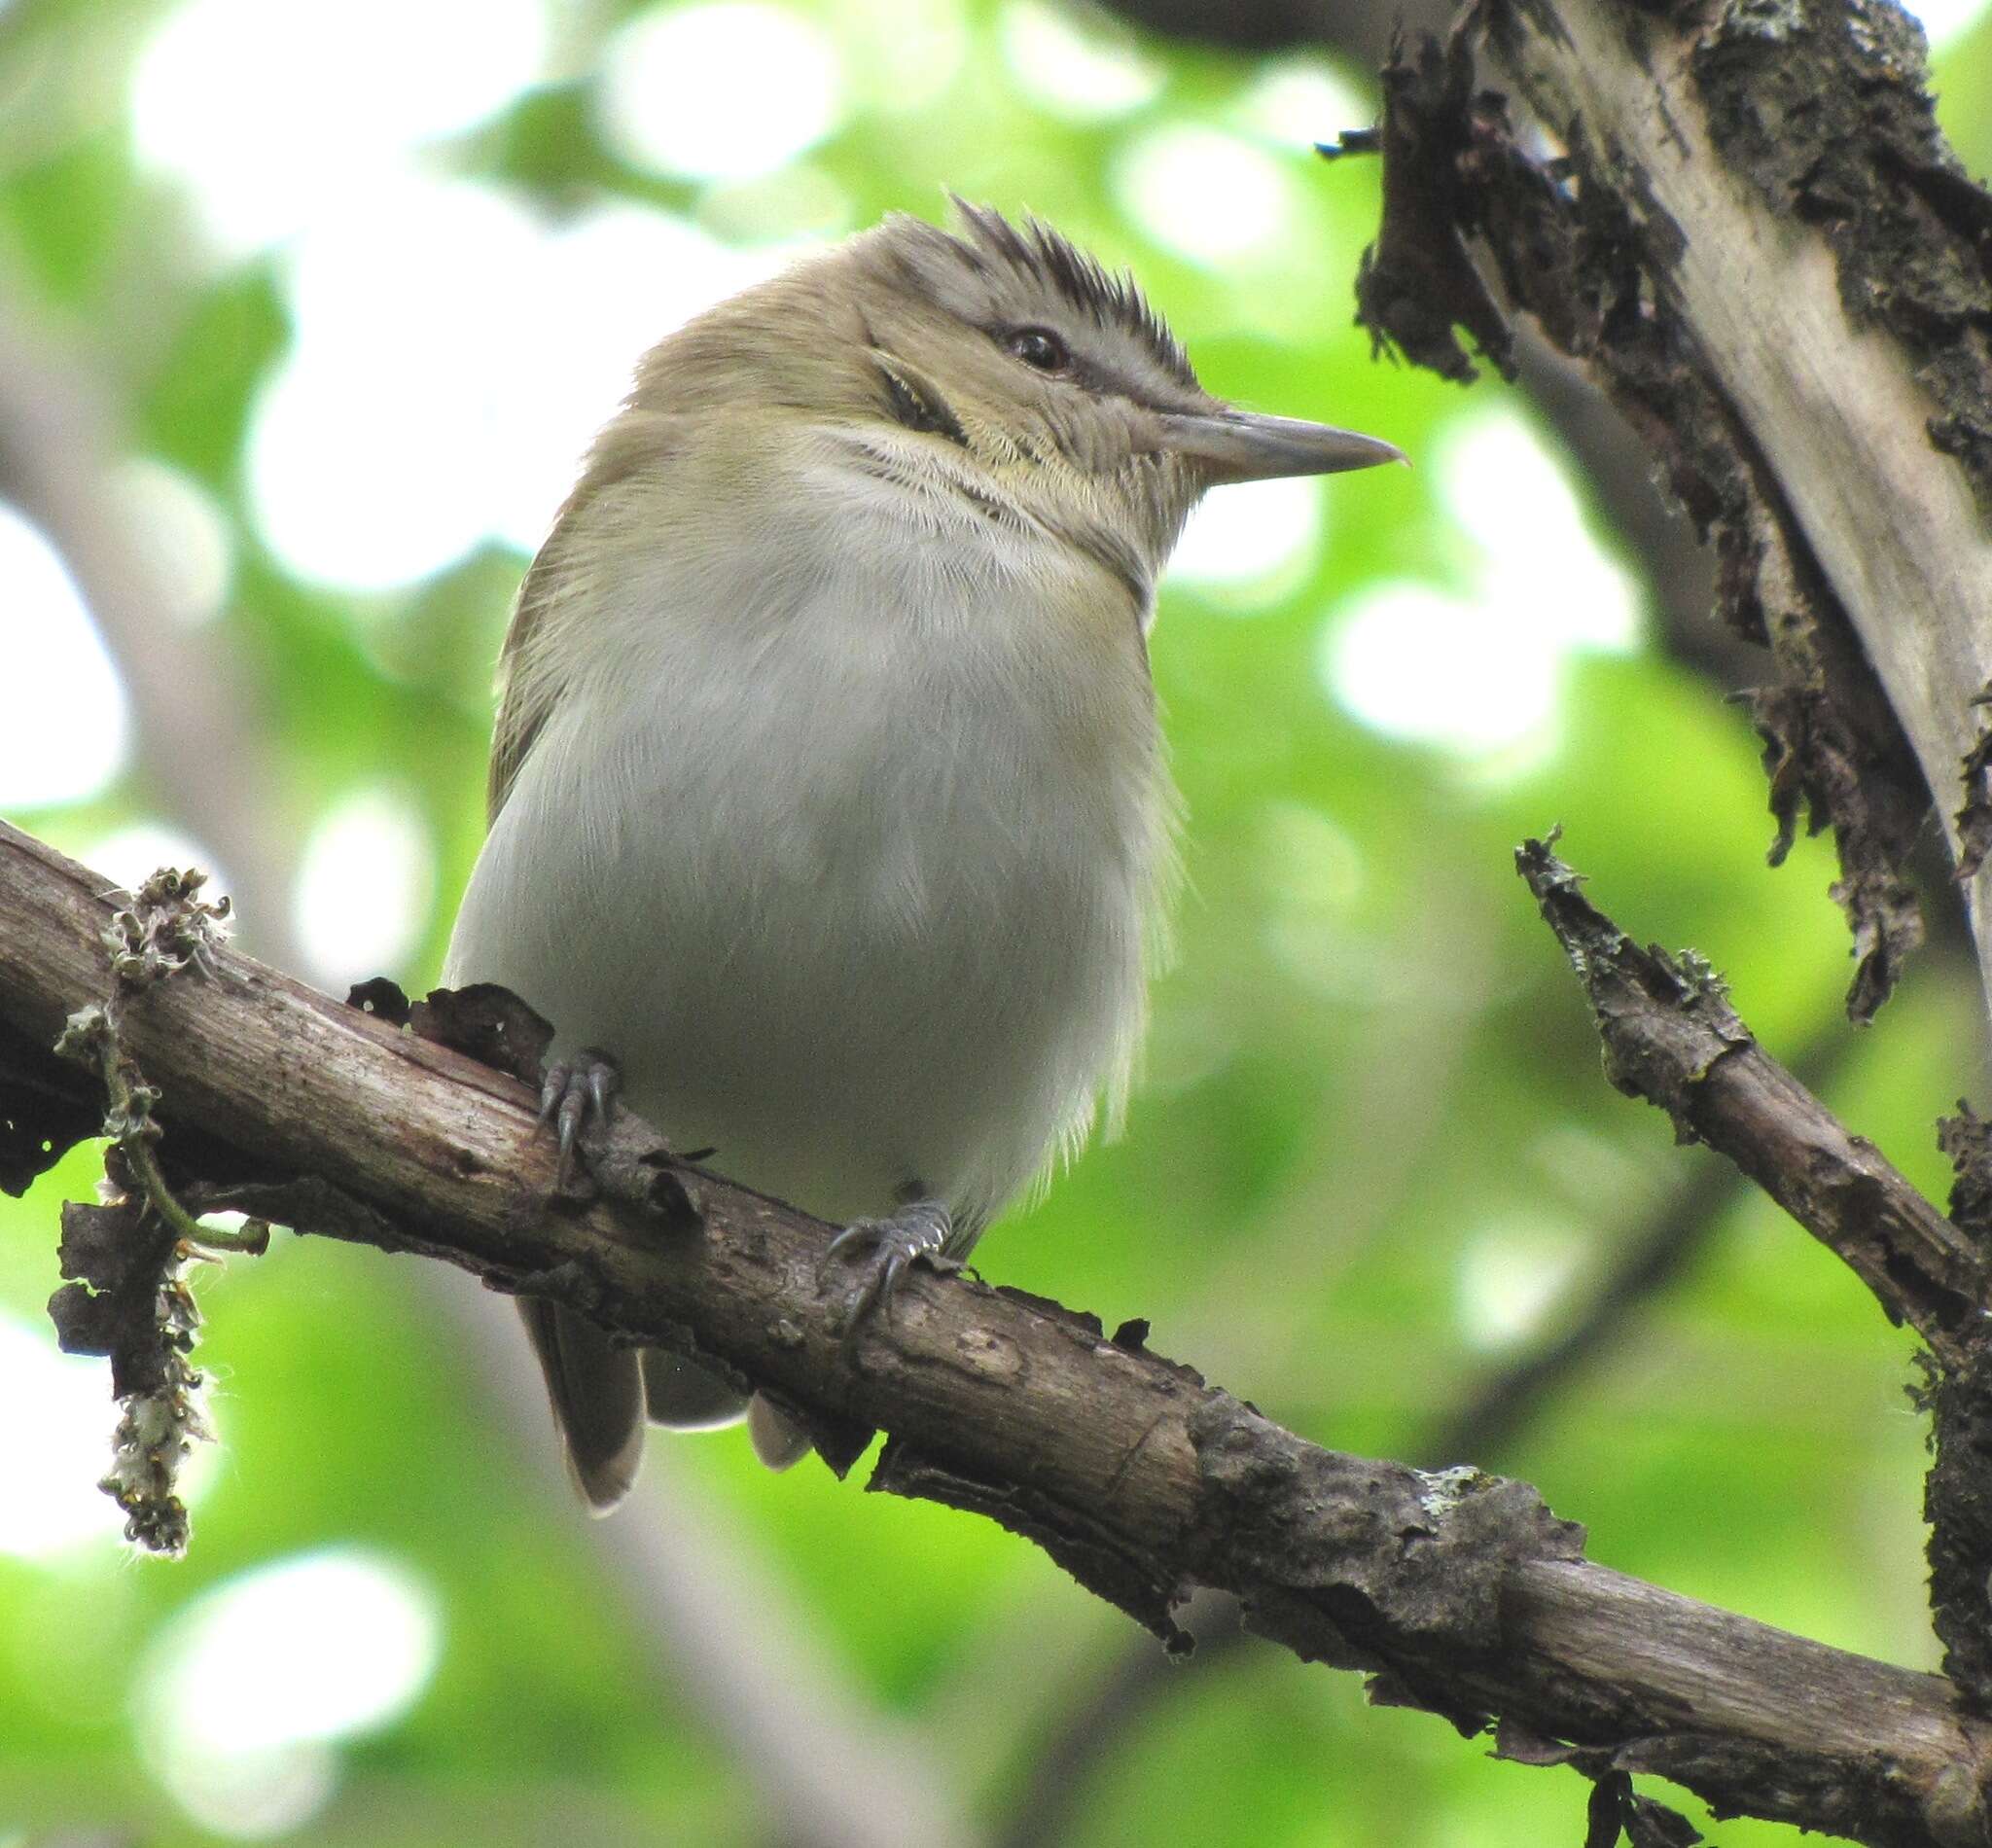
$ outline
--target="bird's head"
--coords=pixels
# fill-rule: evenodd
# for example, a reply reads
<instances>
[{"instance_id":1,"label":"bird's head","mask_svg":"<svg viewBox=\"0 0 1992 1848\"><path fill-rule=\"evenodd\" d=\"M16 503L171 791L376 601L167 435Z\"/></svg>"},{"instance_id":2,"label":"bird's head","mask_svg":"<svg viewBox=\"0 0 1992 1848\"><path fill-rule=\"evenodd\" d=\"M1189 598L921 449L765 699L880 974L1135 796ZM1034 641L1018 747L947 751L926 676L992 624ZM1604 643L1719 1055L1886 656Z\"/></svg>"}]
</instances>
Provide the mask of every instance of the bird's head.
<instances>
[{"instance_id":1,"label":"bird's head","mask_svg":"<svg viewBox=\"0 0 1992 1848\"><path fill-rule=\"evenodd\" d=\"M654 353L634 401L800 427L840 443L868 473L903 493L944 533L954 521L992 523L1025 541L1051 541L1097 564L1126 587L1145 616L1155 583L1191 509L1207 488L1231 482L1352 470L1404 458L1390 444L1330 426L1238 409L1203 390L1183 349L1128 275L1112 273L1043 223L1014 225L994 211L957 200L957 231L898 215L693 322Z\"/></svg>"}]
</instances>

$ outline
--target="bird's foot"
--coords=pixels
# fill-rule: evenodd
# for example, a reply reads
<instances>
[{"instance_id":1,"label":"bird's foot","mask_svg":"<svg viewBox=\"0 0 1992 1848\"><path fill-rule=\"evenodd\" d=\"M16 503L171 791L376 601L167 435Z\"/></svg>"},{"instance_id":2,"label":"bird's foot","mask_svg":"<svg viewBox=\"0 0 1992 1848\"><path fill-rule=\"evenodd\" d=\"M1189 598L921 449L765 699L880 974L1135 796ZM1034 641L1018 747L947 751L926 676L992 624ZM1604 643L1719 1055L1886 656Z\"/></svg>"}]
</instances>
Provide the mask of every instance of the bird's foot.
<instances>
[{"instance_id":1,"label":"bird's foot","mask_svg":"<svg viewBox=\"0 0 1992 1848\"><path fill-rule=\"evenodd\" d=\"M595 1048L584 1048L571 1058L558 1060L547 1068L542 1086L539 1123L553 1126L559 1153L556 1186L564 1193L573 1179L579 1140L592 1118L594 1126L606 1126L613 1117L616 1096L621 1086L620 1071L609 1055Z\"/></svg>"},{"instance_id":2,"label":"bird's foot","mask_svg":"<svg viewBox=\"0 0 1992 1848\"><path fill-rule=\"evenodd\" d=\"M854 1262L859 1267L857 1279L845 1301L843 1342L848 1347L881 1305L890 1320L893 1300L908 1266L917 1261L943 1272L960 1269L960 1261L946 1254L955 1230L947 1206L935 1199L919 1199L903 1206L886 1218L858 1220L846 1226L829 1246L819 1269L819 1279L838 1261Z\"/></svg>"}]
</instances>

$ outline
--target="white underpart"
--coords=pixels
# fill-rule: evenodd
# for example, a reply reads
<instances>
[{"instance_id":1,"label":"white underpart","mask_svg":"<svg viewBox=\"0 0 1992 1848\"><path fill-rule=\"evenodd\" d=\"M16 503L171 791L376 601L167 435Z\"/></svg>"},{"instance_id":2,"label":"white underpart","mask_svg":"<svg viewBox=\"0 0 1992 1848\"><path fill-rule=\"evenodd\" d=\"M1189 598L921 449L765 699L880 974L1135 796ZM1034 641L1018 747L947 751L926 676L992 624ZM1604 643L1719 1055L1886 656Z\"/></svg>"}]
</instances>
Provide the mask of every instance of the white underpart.
<instances>
[{"instance_id":1,"label":"white underpart","mask_svg":"<svg viewBox=\"0 0 1992 1848\"><path fill-rule=\"evenodd\" d=\"M890 438L822 432L799 449L781 493L739 494L699 531L663 535L569 595L591 597L589 664L550 718L484 846L459 916L445 978L501 980L555 1021L561 1047L601 1046L622 1064L627 1100L683 1147L713 1145L717 1168L835 1221L887 1210L911 1183L974 1216L993 1211L1090 1119L1097 1091L1123 1085L1143 1014L1143 937L1167 840L1167 802L1135 613L1120 627L1079 613L1106 601L1100 578L1043 534L994 521L955 494L880 477Z\"/></svg>"}]
</instances>

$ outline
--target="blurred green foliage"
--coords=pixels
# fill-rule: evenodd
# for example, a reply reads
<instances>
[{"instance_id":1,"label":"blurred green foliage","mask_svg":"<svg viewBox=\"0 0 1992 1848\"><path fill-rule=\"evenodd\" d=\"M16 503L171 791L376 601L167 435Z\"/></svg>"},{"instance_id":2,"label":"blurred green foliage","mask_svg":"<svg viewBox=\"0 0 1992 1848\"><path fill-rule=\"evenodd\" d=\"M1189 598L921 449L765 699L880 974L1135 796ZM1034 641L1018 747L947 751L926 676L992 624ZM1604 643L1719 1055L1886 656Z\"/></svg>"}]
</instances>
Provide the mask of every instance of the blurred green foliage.
<instances>
[{"instance_id":1,"label":"blurred green foliage","mask_svg":"<svg viewBox=\"0 0 1992 1848\"><path fill-rule=\"evenodd\" d=\"M1187 807L1191 886L1130 1123L982 1246L982 1271L1103 1316L1151 1318L1155 1340L1321 1442L1426 1460L1427 1436L1521 1344L1561 1324L1700 1156L1603 1083L1588 1018L1509 862L1514 841L1556 821L1598 900L1636 934L1706 952L1774 1050L1832 1042L1849 964L1819 843L1767 872L1763 784L1745 719L1658 646L1567 652L1553 716L1525 749L1470 753L1381 734L1328 696L1322 636L1367 586L1409 579L1460 593L1463 552L1440 479L1424 467L1341 480L1276 588L1168 588L1153 651ZM143 1688L189 1602L250 1568L337 1545L401 1565L441 1623L439 1666L404 1715L332 1747L326 1788L290 1838L358 1844L779 1839L763 1797L568 1505L486 1392L492 1368L414 1266L282 1234L272 1255L202 1278L220 1452L184 1562L130 1559L107 1534L0 1559L0 1843L93 1824L158 1848L219 1840L161 1788ZM129 116L128 75L165 10L141 0L18 0L0 11L0 274L17 308L52 330L107 396L123 443L201 483L222 514L234 564L227 606L199 635L238 671L236 724L271 767L247 808L292 855L334 802L378 785L411 804L434 874L396 977L428 982L480 838L489 667L523 554L491 543L410 588L357 594L302 581L257 526L244 452L256 405L294 332L283 251L205 255L188 199L143 161ZM1574 1777L1498 1764L1429 1717L1363 1708L1358 1682L1254 1648L1169 1674L1124 1725L1088 1716L1104 1677L1145 1643L1026 1546L978 1522L839 1486L815 1462L775 1480L727 1436L672 1444L668 1475L692 1507L816 1622L850 1707L904 1719L988 1830L1030 1838L1013 1809L1049 1737L1100 1727L1101 1757L1055 1838L1072 1842L1517 1844L1579 1839L1583 1790ZM1495 381L1464 394L1371 357L1350 319L1349 279L1376 212L1372 170L1272 151L1294 215L1274 246L1224 264L1172 249L1130 199L1129 146L1157 127L1238 128L1268 80L1327 69L1147 45L1148 99L1061 114L1018 62L1016 6L903 6L961 33L954 74L911 108L865 92L801 165L746 185L644 173L603 139L594 95L622 7L574 4L554 14L552 76L424 157L558 215L609 196L653 204L743 243L938 210L941 186L1045 216L1139 273L1221 393L1385 434L1422 460L1459 420L1527 409ZM1837 1645L1914 1664L1932 1661L1918 1556L1921 1429L1903 1395L1908 1350L1844 1270L1760 1199L1738 1191L1705 1256L1487 1465L1532 1478L1608 1564ZM1834 1071L1831 1099L1928 1189L1944 1186L1931 1120L1979 1081L1983 1016L1968 970L1935 950ZM44 1333L57 1203L93 1186L88 1149L0 1214L0 1315ZM137 820L191 825L140 717L136 755L115 783L73 803L11 817L80 854ZM1980 23L1939 61L1948 119L1970 161L1992 148L1992 29ZM238 889L247 942L295 943L288 890ZM795 0L859 61L883 14ZM0 1447L0 1498L19 1492L5 1455L38 1414L11 1404ZM1725 1825L1725 1848L1786 1839L1766 1827ZM203 774L230 777L232 739L217 737ZM88 1480L102 1455L72 1447L62 1465ZM1369 108L1363 72L1333 72Z\"/></svg>"}]
</instances>

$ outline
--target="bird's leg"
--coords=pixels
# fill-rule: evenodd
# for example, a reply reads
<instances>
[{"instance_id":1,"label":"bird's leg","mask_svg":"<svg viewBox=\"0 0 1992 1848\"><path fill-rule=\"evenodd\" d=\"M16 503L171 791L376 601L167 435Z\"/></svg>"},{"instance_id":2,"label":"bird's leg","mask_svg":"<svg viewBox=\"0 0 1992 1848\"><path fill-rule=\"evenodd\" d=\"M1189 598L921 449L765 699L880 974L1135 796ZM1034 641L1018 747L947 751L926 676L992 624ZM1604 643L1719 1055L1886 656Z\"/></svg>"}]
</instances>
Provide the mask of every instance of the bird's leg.
<instances>
[{"instance_id":1,"label":"bird's leg","mask_svg":"<svg viewBox=\"0 0 1992 1848\"><path fill-rule=\"evenodd\" d=\"M881 1305L890 1319L893 1300L908 1265L919 1260L940 1270L959 1269L961 1242L947 1205L934 1198L914 1197L886 1218L855 1220L841 1231L825 1252L819 1277L837 1260L854 1260L860 1266L858 1279L846 1301L844 1339L848 1344Z\"/></svg>"},{"instance_id":2,"label":"bird's leg","mask_svg":"<svg viewBox=\"0 0 1992 1848\"><path fill-rule=\"evenodd\" d=\"M621 1084L620 1070L608 1054L596 1048L584 1048L569 1059L558 1060L547 1068L542 1087L539 1123L553 1125L559 1152L556 1187L564 1192L572 1180L579 1137L591 1116L598 1126L608 1125Z\"/></svg>"}]
</instances>

